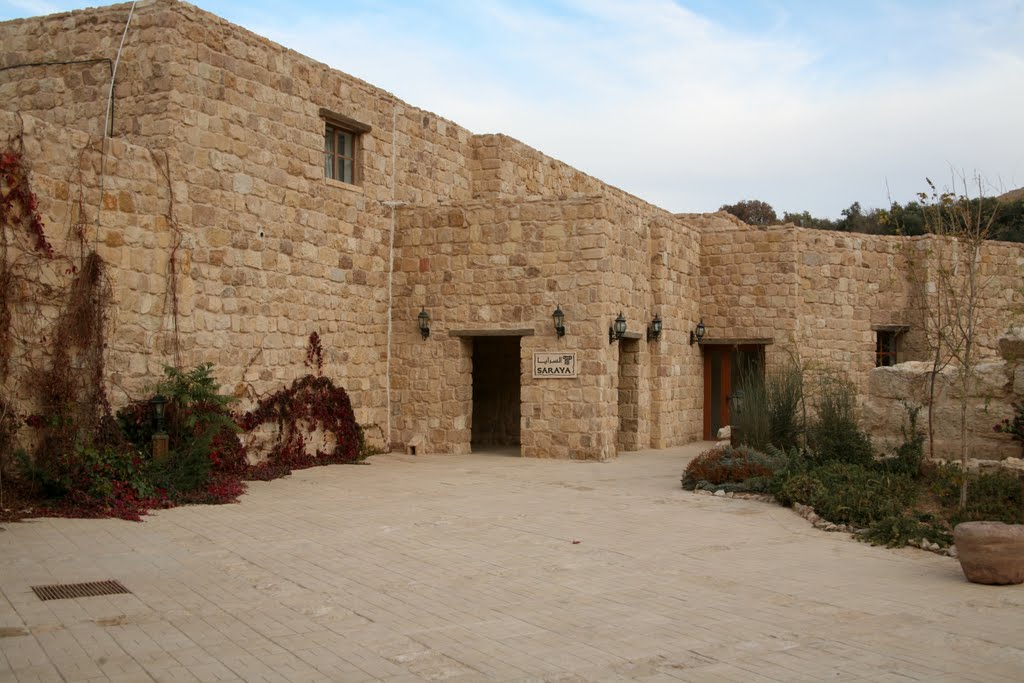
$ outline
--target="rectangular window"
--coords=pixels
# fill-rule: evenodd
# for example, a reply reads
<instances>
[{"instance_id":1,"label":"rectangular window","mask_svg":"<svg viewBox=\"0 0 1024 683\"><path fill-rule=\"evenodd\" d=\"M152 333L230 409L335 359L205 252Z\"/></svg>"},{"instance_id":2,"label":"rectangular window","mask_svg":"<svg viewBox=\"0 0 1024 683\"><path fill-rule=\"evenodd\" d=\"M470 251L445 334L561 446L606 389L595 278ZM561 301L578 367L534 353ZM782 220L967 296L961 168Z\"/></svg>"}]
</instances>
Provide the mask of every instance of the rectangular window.
<instances>
[{"instance_id":1,"label":"rectangular window","mask_svg":"<svg viewBox=\"0 0 1024 683\"><path fill-rule=\"evenodd\" d=\"M876 367L887 367L897 364L898 332L887 330L880 330L876 332Z\"/></svg>"},{"instance_id":2,"label":"rectangular window","mask_svg":"<svg viewBox=\"0 0 1024 683\"><path fill-rule=\"evenodd\" d=\"M370 126L336 113L321 109L320 113L325 122L324 135L324 173L326 178L350 184L359 184L361 180L360 158L362 137L371 130Z\"/></svg>"},{"instance_id":3,"label":"rectangular window","mask_svg":"<svg viewBox=\"0 0 1024 683\"><path fill-rule=\"evenodd\" d=\"M327 123L325 130L325 177L351 184L356 184L355 169L358 138L354 133Z\"/></svg>"}]
</instances>

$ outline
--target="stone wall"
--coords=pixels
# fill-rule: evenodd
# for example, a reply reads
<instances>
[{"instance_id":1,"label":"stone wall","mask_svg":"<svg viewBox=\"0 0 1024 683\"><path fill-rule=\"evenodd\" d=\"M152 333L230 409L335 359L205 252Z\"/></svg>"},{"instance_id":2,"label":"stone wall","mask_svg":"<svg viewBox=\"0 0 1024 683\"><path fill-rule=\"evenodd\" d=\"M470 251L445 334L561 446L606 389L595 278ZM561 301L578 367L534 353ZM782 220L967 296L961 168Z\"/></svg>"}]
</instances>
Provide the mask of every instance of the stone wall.
<instances>
[{"instance_id":1,"label":"stone wall","mask_svg":"<svg viewBox=\"0 0 1024 683\"><path fill-rule=\"evenodd\" d=\"M67 308L69 288L88 253L94 250L104 261L114 300L109 314L105 362L108 379L107 395L116 406L140 397L147 384L161 376L163 366L174 362L175 338L170 295L170 258L179 236L169 216L170 192L158 158L143 148L117 141L111 142L105 160L104 200L99 214L100 144L92 135L43 122L31 116L0 112L0 135L22 148L31 165L30 184L39 199L39 207L54 254L50 259L33 250L31 238L23 230L5 226L6 259L13 279L7 290L11 319L10 372L3 380L3 395L15 398L21 411L27 414L43 408L36 391L41 373L50 368L57 319ZM189 276L191 257L184 249L178 254L179 296L188 302L195 287ZM187 308L177 320L182 333L192 329L194 320ZM190 344L187 333L180 335L183 346Z\"/></svg>"},{"instance_id":2,"label":"stone wall","mask_svg":"<svg viewBox=\"0 0 1024 683\"><path fill-rule=\"evenodd\" d=\"M810 369L842 370L863 390L868 372L875 367L877 333L873 328L879 325L906 325L910 327L909 340L920 332L920 315L910 306L910 284L907 277L907 263L902 251L905 240L897 237L847 234L790 227L796 251L799 294L798 317L794 337L803 364ZM901 351L905 354L917 351L906 339L901 339Z\"/></svg>"},{"instance_id":3,"label":"stone wall","mask_svg":"<svg viewBox=\"0 0 1024 683\"><path fill-rule=\"evenodd\" d=\"M1002 460L1022 457L1021 444L993 430L994 425L1014 414L1010 403L1024 401L1024 328L1017 327L999 341L1000 356L978 363L975 381L969 390L966 415L968 458L972 460ZM926 433L928 428L931 363L926 361L912 361L891 367L875 368L870 371L867 395L863 404L865 426L875 438L876 446L891 447L901 442L903 428L907 424L905 404L924 406L920 413L919 426ZM934 428L934 454L937 459L956 460L960 459L961 393L958 367L946 366L937 375L935 401L932 409Z\"/></svg>"},{"instance_id":4,"label":"stone wall","mask_svg":"<svg viewBox=\"0 0 1024 683\"><path fill-rule=\"evenodd\" d=\"M936 236L907 238L826 232L788 226L760 228L745 225L731 217L719 215L715 225L702 224L701 283L702 312L710 339L772 339L767 355L769 367L787 357L797 359L809 378L821 371L843 371L853 380L864 398L864 422L881 447L900 442L905 413L900 400L924 406L928 398L922 391L924 360L930 358L926 333L929 321L923 305L934 305L936 261L923 258L956 246ZM990 426L1008 414L1015 369L998 358L999 336L1024 302L1024 254L1018 244L986 242L981 255L983 291L976 342L982 380L971 404L969 421L973 426L972 448L991 457L1007 453L1007 439L993 434ZM942 425L937 441L938 452L947 457L960 421L952 389L941 390L936 405L936 423ZM909 326L908 333L901 335L897 368L875 368L876 327L896 325ZM955 368L947 368L940 383L948 387L955 377Z\"/></svg>"},{"instance_id":5,"label":"stone wall","mask_svg":"<svg viewBox=\"0 0 1024 683\"><path fill-rule=\"evenodd\" d=\"M750 226L727 214L721 213L699 217L701 234L700 314L705 323L709 342L715 339L769 339L776 343L790 341L796 333L800 307L800 282L798 272L798 250L793 230L782 225L764 229Z\"/></svg>"},{"instance_id":6,"label":"stone wall","mask_svg":"<svg viewBox=\"0 0 1024 683\"><path fill-rule=\"evenodd\" d=\"M159 181L173 189L173 207L164 209L180 237L178 306L182 364L214 362L219 379L249 400L273 390L307 371L301 363L308 334L316 330L324 341L326 372L351 392L358 420L387 427L389 276L394 202L420 203L470 196L470 132L428 112L406 105L386 92L277 45L192 6L168 0L139 3L125 40L115 93L114 135L149 147L162 168ZM100 136L109 80L104 63L0 70L0 91L6 108ZM114 58L130 6L118 6L0 24L0 38L5 46L3 66L27 62ZM359 186L324 180L322 107L372 126L362 137L362 172ZM121 237L129 244L144 238L128 231ZM123 192L139 195L145 188L129 186ZM139 312L146 315L153 307L147 303ZM65 165L69 158L46 160ZM38 69L53 71L41 79ZM169 258L172 246L159 256Z\"/></svg>"},{"instance_id":7,"label":"stone wall","mask_svg":"<svg viewBox=\"0 0 1024 683\"><path fill-rule=\"evenodd\" d=\"M623 448L666 447L701 437L703 389L701 348L688 344L689 331L703 318L711 340L770 340L769 364L792 352L816 366L841 366L865 387L874 359L874 324L909 323L908 348L921 326L915 279L907 277L907 252L928 253L929 241L822 233L786 226L758 230L722 214L674 216L504 135L473 135L464 128L185 3L151 0L137 4L118 69L113 126L100 198L100 150L110 68L128 16L129 4L1 24L0 76L0 125L7 136L23 132L44 214L61 254L74 260L92 243L109 265L116 303L107 366L114 405L138 395L170 361L189 367L212 361L219 381L248 403L309 371L302 365L310 332L320 333L325 355L324 372L349 390L359 422L378 425L385 440L401 446L417 439L428 452L467 452L472 440L473 340L454 334L503 330L519 338L521 389L520 437L523 455L607 459ZM992 291L984 298L982 350L993 357L996 331L1021 299L1022 250L1017 245L991 244L982 256ZM363 123L360 181L352 185L323 178L324 111ZM575 351L579 377L534 380L530 372L533 351ZM42 266L19 303L20 326L30 328L33 291L68 282L56 261ZM26 335L21 352L27 360L9 381L27 387L26 368L46 364L45 348ZM620 312L627 318L628 341L609 345L607 329ZM550 314L558 304L566 314L567 336L556 338ZM432 336L421 340L415 319L422 307L432 315ZM647 341L645 330L656 313L665 321L662 339ZM40 318L52 322L59 310L42 302Z\"/></svg>"},{"instance_id":8,"label":"stone wall","mask_svg":"<svg viewBox=\"0 0 1024 683\"><path fill-rule=\"evenodd\" d=\"M112 71L131 6L123 4L0 23L0 109L38 118L100 137L106 123L115 136L131 134L134 142L167 135L180 111L181 97L175 89L186 71L171 46L160 48L160 43L166 39L167 27L175 23L176 15L166 11L168 2L142 2L136 8L117 68L117 85L114 92L115 106L108 116L107 108Z\"/></svg>"}]
</instances>

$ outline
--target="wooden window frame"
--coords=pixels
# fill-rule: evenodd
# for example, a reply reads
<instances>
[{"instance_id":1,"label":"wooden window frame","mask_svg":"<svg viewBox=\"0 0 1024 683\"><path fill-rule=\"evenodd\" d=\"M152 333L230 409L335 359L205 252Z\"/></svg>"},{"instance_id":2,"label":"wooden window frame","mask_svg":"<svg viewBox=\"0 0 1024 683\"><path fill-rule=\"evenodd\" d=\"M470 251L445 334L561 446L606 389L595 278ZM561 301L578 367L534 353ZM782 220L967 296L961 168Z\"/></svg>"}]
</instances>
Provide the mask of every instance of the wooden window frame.
<instances>
[{"instance_id":1,"label":"wooden window frame","mask_svg":"<svg viewBox=\"0 0 1024 683\"><path fill-rule=\"evenodd\" d=\"M371 130L370 126L351 118L322 108L319 113L324 122L324 172L327 179L351 185L360 185L362 181L362 136ZM345 161L351 164L351 172L346 177L345 170ZM346 139L351 140L351 145L339 145L339 141ZM347 153L339 152L344 147Z\"/></svg>"},{"instance_id":2,"label":"wooden window frame","mask_svg":"<svg viewBox=\"0 0 1024 683\"><path fill-rule=\"evenodd\" d=\"M875 367L890 367L899 363L899 348L901 336L910 330L909 325L898 324L892 325L873 325L872 329L876 334Z\"/></svg>"}]
</instances>

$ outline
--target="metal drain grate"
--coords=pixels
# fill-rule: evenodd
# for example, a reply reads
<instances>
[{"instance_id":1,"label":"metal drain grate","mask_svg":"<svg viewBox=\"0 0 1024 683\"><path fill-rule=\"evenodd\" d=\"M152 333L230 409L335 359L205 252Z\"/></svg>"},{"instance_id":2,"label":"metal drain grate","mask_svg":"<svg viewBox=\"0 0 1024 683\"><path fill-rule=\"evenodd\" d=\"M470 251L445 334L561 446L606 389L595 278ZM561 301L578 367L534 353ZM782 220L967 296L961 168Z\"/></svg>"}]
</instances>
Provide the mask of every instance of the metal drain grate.
<instances>
[{"instance_id":1,"label":"metal drain grate","mask_svg":"<svg viewBox=\"0 0 1024 683\"><path fill-rule=\"evenodd\" d=\"M105 581L71 584L57 584L31 587L39 599L44 601L48 600L67 599L118 594L131 594L119 581L113 580Z\"/></svg>"}]
</instances>

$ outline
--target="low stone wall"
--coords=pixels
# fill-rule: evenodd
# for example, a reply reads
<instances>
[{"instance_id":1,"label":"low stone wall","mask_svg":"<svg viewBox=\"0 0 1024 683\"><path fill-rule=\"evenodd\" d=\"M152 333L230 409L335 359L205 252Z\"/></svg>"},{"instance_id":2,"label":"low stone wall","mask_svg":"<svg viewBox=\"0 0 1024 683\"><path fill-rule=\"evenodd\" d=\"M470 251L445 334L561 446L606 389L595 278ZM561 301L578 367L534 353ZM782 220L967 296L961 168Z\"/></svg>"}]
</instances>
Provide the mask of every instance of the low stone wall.
<instances>
[{"instance_id":1,"label":"low stone wall","mask_svg":"<svg viewBox=\"0 0 1024 683\"><path fill-rule=\"evenodd\" d=\"M1010 402L1024 400L1024 328L1018 327L999 341L1000 358L986 360L978 364L976 379L969 393L967 405L968 459L981 461L1001 461L1022 456L1021 445L993 429L996 424L1014 413ZM867 394L863 403L863 423L878 448L889 448L901 442L903 428L907 422L905 404L922 406L919 422L922 429L927 431L929 412L929 379L933 364L925 361L911 361L893 366L876 368L870 371ZM946 367L937 374L935 401L931 408L934 431L934 458L957 461L960 457L961 395L958 367Z\"/></svg>"}]
</instances>

